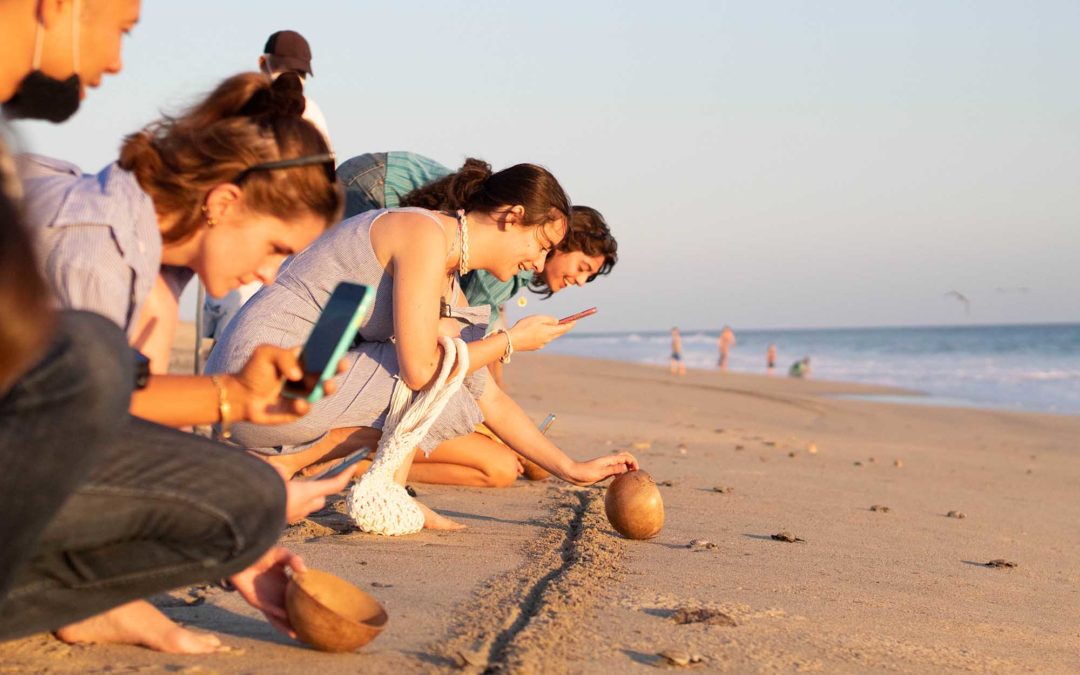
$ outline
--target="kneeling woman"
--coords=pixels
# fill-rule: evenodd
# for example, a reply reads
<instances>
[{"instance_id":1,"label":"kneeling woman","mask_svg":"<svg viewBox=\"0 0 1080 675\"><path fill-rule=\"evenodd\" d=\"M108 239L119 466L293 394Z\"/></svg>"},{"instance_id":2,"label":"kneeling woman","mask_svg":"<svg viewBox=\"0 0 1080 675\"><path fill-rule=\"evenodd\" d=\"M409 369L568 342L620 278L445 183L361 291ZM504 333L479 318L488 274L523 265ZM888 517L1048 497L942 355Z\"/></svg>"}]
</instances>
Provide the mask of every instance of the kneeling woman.
<instances>
[{"instance_id":1,"label":"kneeling woman","mask_svg":"<svg viewBox=\"0 0 1080 675\"><path fill-rule=\"evenodd\" d=\"M430 387L440 362L439 335L460 332L468 344L471 374L421 442L419 449L427 453L444 441L469 434L482 419L514 449L562 479L577 484L589 484L637 467L635 458L626 453L602 457L588 462L574 462L542 435L521 409L496 386L486 386L486 366L511 351L537 350L574 326L557 324L555 317L531 316L507 330L483 338L488 308L469 308L459 288L458 275L474 269L485 269L504 281L525 270L542 271L548 252L566 236L570 203L555 177L540 167L523 163L493 174L485 163L469 159L460 171L429 186L444 193L448 213L416 208L370 211L341 222L290 262L273 285L263 289L242 309L213 350L207 365L208 372L227 372L246 359L255 345L262 343L293 344L306 338L336 284L346 280L372 286L376 301L360 328L361 343L349 353L349 367L337 396L315 404L307 417L295 423L272 428L241 424L233 428L236 441L265 455L288 474L378 441L397 377L413 391ZM453 527L452 523L427 510L427 527ZM406 464L397 476L403 482L410 466Z\"/></svg>"}]
</instances>

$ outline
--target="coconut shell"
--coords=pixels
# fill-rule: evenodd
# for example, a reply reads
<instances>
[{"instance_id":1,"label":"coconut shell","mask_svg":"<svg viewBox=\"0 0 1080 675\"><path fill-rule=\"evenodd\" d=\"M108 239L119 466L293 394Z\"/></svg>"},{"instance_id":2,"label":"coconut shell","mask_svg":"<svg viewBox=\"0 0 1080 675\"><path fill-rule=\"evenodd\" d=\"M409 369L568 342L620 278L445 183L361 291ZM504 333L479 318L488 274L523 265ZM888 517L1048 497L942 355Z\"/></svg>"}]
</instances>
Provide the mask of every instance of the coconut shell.
<instances>
[{"instance_id":1,"label":"coconut shell","mask_svg":"<svg viewBox=\"0 0 1080 675\"><path fill-rule=\"evenodd\" d=\"M662 529L664 522L664 508L660 492L650 475L644 471L636 470L617 476L608 488L605 499L605 512L612 527L626 538L639 540L655 537Z\"/></svg>"},{"instance_id":2,"label":"coconut shell","mask_svg":"<svg viewBox=\"0 0 1080 675\"><path fill-rule=\"evenodd\" d=\"M378 601L347 581L326 572L310 569L304 572L293 575L286 589L286 606L290 623L302 641L322 651L335 652L350 652L362 647L379 635L388 620L388 615Z\"/></svg>"}]
</instances>

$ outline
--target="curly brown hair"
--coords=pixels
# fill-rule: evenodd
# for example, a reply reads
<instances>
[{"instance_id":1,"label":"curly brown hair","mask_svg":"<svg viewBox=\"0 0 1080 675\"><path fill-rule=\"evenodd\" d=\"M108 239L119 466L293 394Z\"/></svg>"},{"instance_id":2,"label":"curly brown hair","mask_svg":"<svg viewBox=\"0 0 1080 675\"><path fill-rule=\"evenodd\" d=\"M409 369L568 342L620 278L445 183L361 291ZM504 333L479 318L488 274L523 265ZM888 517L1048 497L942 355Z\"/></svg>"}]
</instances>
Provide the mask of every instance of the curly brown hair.
<instances>
[{"instance_id":1,"label":"curly brown hair","mask_svg":"<svg viewBox=\"0 0 1080 675\"><path fill-rule=\"evenodd\" d=\"M207 194L217 185L233 182L244 170L265 162L330 153L325 138L311 123L301 117L306 103L298 76L288 72L273 80L261 73L242 73L226 79L207 98L177 117L167 116L124 139L119 161L120 168L133 172L140 185L150 196L158 213L175 216L175 224L162 234L165 244L186 240L206 223L202 210ZM242 179L246 205L254 211L287 220L308 212L322 217L328 226L339 219L344 207L344 194L339 181L331 180L323 166L314 164L277 171L256 171Z\"/></svg>"},{"instance_id":2,"label":"curly brown hair","mask_svg":"<svg viewBox=\"0 0 1080 675\"><path fill-rule=\"evenodd\" d=\"M617 242L613 236L602 214L592 207L575 205L572 209L572 216L568 233L559 245L548 254L548 260L558 252L568 253L580 251L591 257L603 256L604 260L597 271L588 278L587 282L591 282L599 276L609 274L617 262ZM547 298L554 294L541 273L533 276L529 283L529 289Z\"/></svg>"}]
</instances>

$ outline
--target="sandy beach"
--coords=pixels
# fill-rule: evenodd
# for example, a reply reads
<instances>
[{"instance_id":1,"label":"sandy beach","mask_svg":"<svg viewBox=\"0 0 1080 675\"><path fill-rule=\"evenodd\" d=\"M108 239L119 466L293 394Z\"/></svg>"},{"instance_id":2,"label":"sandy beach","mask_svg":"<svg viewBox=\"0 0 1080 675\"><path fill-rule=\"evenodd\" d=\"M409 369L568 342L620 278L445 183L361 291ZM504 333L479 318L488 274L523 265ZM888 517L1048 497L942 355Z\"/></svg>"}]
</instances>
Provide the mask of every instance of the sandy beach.
<instances>
[{"instance_id":1,"label":"sandy beach","mask_svg":"<svg viewBox=\"0 0 1080 675\"><path fill-rule=\"evenodd\" d=\"M68 646L47 635L0 645L0 672L367 673L438 672L651 672L652 667L719 672L1080 672L1080 418L845 400L836 394L899 393L865 386L696 370L679 379L660 368L546 355L514 356L509 390L535 419L557 412L552 438L579 458L617 449L630 449L661 485L668 521L658 538L627 542L612 531L603 514L604 489L520 481L504 491L415 485L422 501L469 526L464 532L384 538L354 532L336 502L282 537L313 566L348 578L379 599L391 615L385 633L357 654L321 654L279 635L239 597L214 588L184 589L155 599L178 622L219 633L232 652L198 657L162 655L139 648ZM664 652L698 661L681 667L658 655ZM805 541L787 543L770 537L784 530ZM1015 563L1015 567L987 567L995 558Z\"/></svg>"}]
</instances>

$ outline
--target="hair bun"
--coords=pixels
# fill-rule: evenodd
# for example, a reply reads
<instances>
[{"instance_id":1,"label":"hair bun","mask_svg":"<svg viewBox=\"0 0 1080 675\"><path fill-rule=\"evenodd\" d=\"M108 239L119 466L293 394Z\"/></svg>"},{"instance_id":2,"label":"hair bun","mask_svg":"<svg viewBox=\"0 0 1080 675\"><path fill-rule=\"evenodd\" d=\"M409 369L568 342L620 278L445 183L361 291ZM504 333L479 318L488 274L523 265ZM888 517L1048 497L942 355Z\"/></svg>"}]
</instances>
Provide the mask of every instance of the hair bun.
<instances>
[{"instance_id":1,"label":"hair bun","mask_svg":"<svg viewBox=\"0 0 1080 675\"><path fill-rule=\"evenodd\" d=\"M287 72L280 75L267 87L261 88L255 92L239 112L243 115L255 117L264 115L270 117L302 116L306 106L306 100L303 93L303 85L299 76L291 72Z\"/></svg>"}]
</instances>

